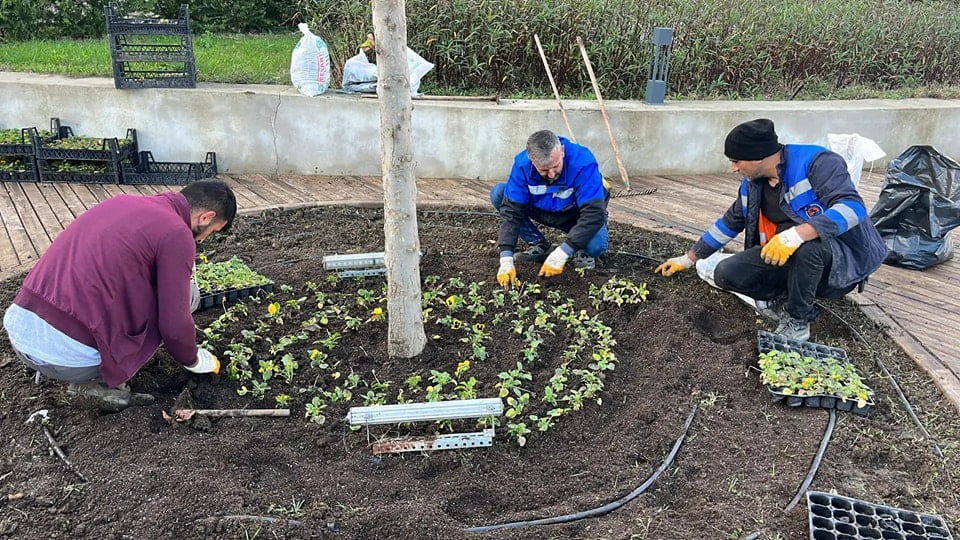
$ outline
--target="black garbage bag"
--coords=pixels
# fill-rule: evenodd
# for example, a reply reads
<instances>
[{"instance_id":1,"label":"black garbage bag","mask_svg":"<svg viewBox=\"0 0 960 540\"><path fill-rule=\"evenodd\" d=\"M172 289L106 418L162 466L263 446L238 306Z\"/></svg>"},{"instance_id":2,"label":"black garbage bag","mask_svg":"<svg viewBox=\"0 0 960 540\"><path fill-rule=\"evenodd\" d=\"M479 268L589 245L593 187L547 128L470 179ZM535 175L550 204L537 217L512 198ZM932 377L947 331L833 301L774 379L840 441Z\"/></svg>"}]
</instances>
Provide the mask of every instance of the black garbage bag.
<instances>
[{"instance_id":1,"label":"black garbage bag","mask_svg":"<svg viewBox=\"0 0 960 540\"><path fill-rule=\"evenodd\" d=\"M889 250L885 263L912 269L923 269L953 258L953 245L948 233L960 224L960 164L930 146L918 146L910 147L889 163L884 183L879 198L870 215Z\"/></svg>"}]
</instances>

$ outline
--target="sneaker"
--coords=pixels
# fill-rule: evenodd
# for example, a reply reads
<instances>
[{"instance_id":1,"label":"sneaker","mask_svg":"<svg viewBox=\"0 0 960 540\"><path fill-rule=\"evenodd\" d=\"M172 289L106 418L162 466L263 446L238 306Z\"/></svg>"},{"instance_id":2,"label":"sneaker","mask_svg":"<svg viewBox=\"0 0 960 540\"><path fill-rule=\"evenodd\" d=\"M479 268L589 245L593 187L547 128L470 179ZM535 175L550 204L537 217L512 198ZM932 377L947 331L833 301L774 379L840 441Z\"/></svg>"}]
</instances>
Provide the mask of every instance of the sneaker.
<instances>
[{"instance_id":1,"label":"sneaker","mask_svg":"<svg viewBox=\"0 0 960 540\"><path fill-rule=\"evenodd\" d=\"M578 250L573 257L573 264L575 268L587 269L591 269L591 270L595 268L595 258L588 255L582 250Z\"/></svg>"},{"instance_id":2,"label":"sneaker","mask_svg":"<svg viewBox=\"0 0 960 540\"><path fill-rule=\"evenodd\" d=\"M768 301L757 301L757 313L764 318L774 322L779 322L790 315L786 312L785 305L785 298L778 297Z\"/></svg>"},{"instance_id":3,"label":"sneaker","mask_svg":"<svg viewBox=\"0 0 960 540\"><path fill-rule=\"evenodd\" d=\"M779 324L774 332L787 338L799 341L808 341L810 334L809 322L787 315L780 319Z\"/></svg>"},{"instance_id":4,"label":"sneaker","mask_svg":"<svg viewBox=\"0 0 960 540\"><path fill-rule=\"evenodd\" d=\"M69 383L66 391L73 405L78 408L88 410L97 410L108 413L119 412L131 406L142 406L154 403L154 397L149 394L131 392L126 384L115 388L110 388L103 383L95 382L87 383Z\"/></svg>"},{"instance_id":5,"label":"sneaker","mask_svg":"<svg viewBox=\"0 0 960 540\"><path fill-rule=\"evenodd\" d=\"M532 244L523 252L515 254L514 260L518 262L537 262L541 263L545 261L549 255L551 246L548 242L543 244Z\"/></svg>"}]
</instances>

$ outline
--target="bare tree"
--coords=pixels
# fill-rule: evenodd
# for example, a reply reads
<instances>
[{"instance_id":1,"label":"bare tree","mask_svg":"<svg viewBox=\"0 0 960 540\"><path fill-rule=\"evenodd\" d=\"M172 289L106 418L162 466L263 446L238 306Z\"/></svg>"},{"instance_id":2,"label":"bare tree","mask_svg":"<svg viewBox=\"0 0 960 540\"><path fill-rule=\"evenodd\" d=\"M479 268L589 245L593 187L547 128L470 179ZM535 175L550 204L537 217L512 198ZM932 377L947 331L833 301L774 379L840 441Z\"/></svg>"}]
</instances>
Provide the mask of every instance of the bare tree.
<instances>
[{"instance_id":1,"label":"bare tree","mask_svg":"<svg viewBox=\"0 0 960 540\"><path fill-rule=\"evenodd\" d=\"M409 358L421 354L426 343L422 317L420 275L419 268L420 248L416 210L416 183L412 133L412 107L409 74L406 57L406 31L405 0L373 0L373 13L378 72L378 89L380 109L380 127L381 159L384 185L385 235L385 261L388 284L388 353L390 357Z\"/></svg>"}]
</instances>

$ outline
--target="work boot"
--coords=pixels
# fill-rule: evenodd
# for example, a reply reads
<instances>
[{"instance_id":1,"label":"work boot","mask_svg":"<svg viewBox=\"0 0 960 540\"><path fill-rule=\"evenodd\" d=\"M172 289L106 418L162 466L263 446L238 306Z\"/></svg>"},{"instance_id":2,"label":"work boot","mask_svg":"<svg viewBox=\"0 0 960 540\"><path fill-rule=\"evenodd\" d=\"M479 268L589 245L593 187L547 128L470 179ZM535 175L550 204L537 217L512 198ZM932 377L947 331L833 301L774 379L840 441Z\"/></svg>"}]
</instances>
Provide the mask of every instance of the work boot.
<instances>
[{"instance_id":1,"label":"work boot","mask_svg":"<svg viewBox=\"0 0 960 540\"><path fill-rule=\"evenodd\" d=\"M807 341L810 335L809 322L805 320L797 319L787 314L779 320L779 325L774 332L787 338L799 341Z\"/></svg>"},{"instance_id":2,"label":"work boot","mask_svg":"<svg viewBox=\"0 0 960 540\"><path fill-rule=\"evenodd\" d=\"M514 259L518 262L537 262L541 263L545 261L549 255L551 247L551 243L543 243L539 244L532 244L523 252L514 255Z\"/></svg>"},{"instance_id":3,"label":"work boot","mask_svg":"<svg viewBox=\"0 0 960 540\"><path fill-rule=\"evenodd\" d=\"M587 269L591 270L595 268L595 258L588 255L582 250L578 250L573 257L573 264L575 268Z\"/></svg>"},{"instance_id":4,"label":"work boot","mask_svg":"<svg viewBox=\"0 0 960 540\"><path fill-rule=\"evenodd\" d=\"M778 297L768 301L757 301L757 313L764 318L771 321L779 323L782 319L789 316L785 308L786 299L782 297Z\"/></svg>"},{"instance_id":5,"label":"work boot","mask_svg":"<svg viewBox=\"0 0 960 540\"><path fill-rule=\"evenodd\" d=\"M109 413L119 412L130 406L142 406L154 403L154 397L149 394L131 392L126 384L111 389L103 383L97 382L89 382L87 383L68 383L67 394L70 398L71 403L78 408L88 410L96 410Z\"/></svg>"}]
</instances>

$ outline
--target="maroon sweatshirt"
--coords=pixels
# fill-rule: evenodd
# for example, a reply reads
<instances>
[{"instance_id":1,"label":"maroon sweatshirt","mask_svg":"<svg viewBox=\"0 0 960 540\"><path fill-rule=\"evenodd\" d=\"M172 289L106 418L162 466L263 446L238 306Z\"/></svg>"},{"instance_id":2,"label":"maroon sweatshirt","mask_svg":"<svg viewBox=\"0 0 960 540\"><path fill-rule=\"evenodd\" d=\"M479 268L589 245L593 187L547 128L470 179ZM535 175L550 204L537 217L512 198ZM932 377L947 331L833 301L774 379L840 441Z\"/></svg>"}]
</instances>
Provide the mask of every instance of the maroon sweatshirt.
<instances>
[{"instance_id":1,"label":"maroon sweatshirt","mask_svg":"<svg viewBox=\"0 0 960 540\"><path fill-rule=\"evenodd\" d=\"M166 193L153 196L120 195L101 202L79 216L59 234L26 277L14 303L33 312L73 339L97 349L101 355L100 373L109 386L116 386L130 379L150 358L162 342L176 361L188 367L197 361L196 330L190 309L189 282L197 248L190 226L190 212L187 200L180 193Z\"/></svg>"}]
</instances>

